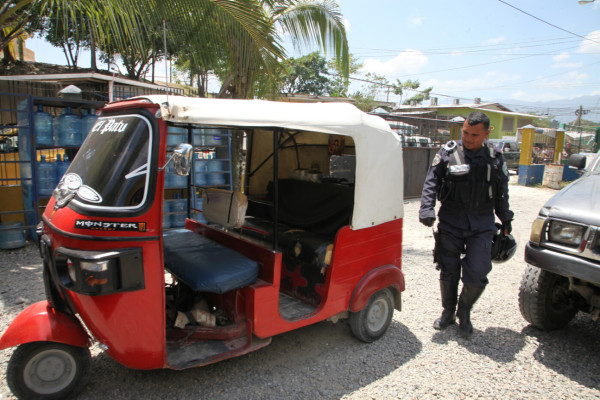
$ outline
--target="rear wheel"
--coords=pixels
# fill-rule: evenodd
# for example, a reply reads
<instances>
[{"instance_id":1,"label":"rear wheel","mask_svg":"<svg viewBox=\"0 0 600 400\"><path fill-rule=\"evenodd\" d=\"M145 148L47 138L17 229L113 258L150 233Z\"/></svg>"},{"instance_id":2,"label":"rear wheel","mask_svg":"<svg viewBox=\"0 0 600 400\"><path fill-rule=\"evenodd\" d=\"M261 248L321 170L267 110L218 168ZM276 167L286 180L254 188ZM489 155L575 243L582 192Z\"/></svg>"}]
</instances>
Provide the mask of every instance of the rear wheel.
<instances>
[{"instance_id":1,"label":"rear wheel","mask_svg":"<svg viewBox=\"0 0 600 400\"><path fill-rule=\"evenodd\" d=\"M355 313L351 313L350 318L350 325L353 333L358 339L369 343L378 339L387 331L392 319L394 307L394 302L392 294L388 288L375 293L370 297L368 302L364 309Z\"/></svg>"},{"instance_id":2,"label":"rear wheel","mask_svg":"<svg viewBox=\"0 0 600 400\"><path fill-rule=\"evenodd\" d=\"M550 330L562 328L569 323L578 311L572 304L569 293L569 283L567 278L530 265L528 265L523 276L519 292L519 305L522 316L531 324L541 329Z\"/></svg>"},{"instance_id":3,"label":"rear wheel","mask_svg":"<svg viewBox=\"0 0 600 400\"><path fill-rule=\"evenodd\" d=\"M79 392L85 385L89 379L90 367L90 354L88 348L82 348L54 342L35 342L20 345L12 355L7 368L7 382L11 390L17 397L29 399L61 399Z\"/></svg>"}]
</instances>

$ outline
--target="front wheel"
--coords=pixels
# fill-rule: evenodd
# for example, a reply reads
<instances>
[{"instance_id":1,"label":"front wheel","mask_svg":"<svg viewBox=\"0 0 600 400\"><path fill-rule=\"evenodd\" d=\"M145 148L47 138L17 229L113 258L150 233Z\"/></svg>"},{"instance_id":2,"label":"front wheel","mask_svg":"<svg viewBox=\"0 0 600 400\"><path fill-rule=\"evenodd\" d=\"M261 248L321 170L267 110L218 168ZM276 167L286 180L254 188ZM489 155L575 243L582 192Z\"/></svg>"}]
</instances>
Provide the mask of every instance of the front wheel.
<instances>
[{"instance_id":1,"label":"front wheel","mask_svg":"<svg viewBox=\"0 0 600 400\"><path fill-rule=\"evenodd\" d=\"M21 345L14 352L8 364L7 371L7 383L11 390L17 397L25 399L61 399L79 392L88 381L90 372L90 353L88 349L54 342L34 342Z\"/></svg>"},{"instance_id":2,"label":"front wheel","mask_svg":"<svg viewBox=\"0 0 600 400\"><path fill-rule=\"evenodd\" d=\"M350 315L350 324L353 334L359 339L368 343L372 342L380 338L386 331L390 325L393 314L394 306L394 302L392 294L389 289L384 289L373 294L369 299L368 303L365 308Z\"/></svg>"},{"instance_id":3,"label":"front wheel","mask_svg":"<svg viewBox=\"0 0 600 400\"><path fill-rule=\"evenodd\" d=\"M528 265L523 276L519 291L519 305L522 316L531 324L541 329L548 330L563 328L577 313L577 309L573 305L569 293L569 282L567 278L533 266Z\"/></svg>"}]
</instances>

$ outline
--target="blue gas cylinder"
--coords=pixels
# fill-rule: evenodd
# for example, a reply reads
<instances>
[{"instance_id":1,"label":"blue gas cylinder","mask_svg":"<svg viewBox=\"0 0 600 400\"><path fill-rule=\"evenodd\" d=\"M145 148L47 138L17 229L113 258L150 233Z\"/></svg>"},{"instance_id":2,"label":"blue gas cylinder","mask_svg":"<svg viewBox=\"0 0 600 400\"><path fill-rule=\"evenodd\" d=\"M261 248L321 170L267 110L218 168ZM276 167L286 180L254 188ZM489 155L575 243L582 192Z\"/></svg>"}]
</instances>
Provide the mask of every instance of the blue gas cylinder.
<instances>
[{"instance_id":1,"label":"blue gas cylinder","mask_svg":"<svg viewBox=\"0 0 600 400\"><path fill-rule=\"evenodd\" d=\"M167 146L174 146L178 144L187 142L188 135L188 131L186 128L174 126L168 126Z\"/></svg>"},{"instance_id":2,"label":"blue gas cylinder","mask_svg":"<svg viewBox=\"0 0 600 400\"><path fill-rule=\"evenodd\" d=\"M38 166L38 192L39 196L51 196L55 186L56 186L56 163L46 162L46 155L41 155L41 160Z\"/></svg>"},{"instance_id":3,"label":"blue gas cylinder","mask_svg":"<svg viewBox=\"0 0 600 400\"><path fill-rule=\"evenodd\" d=\"M58 184L68 169L70 165L70 160L69 162L68 157L65 153L64 158L61 159L61 155L57 153L56 172L56 183Z\"/></svg>"},{"instance_id":4,"label":"blue gas cylinder","mask_svg":"<svg viewBox=\"0 0 600 400\"><path fill-rule=\"evenodd\" d=\"M170 204L170 200L164 200L163 207L163 229L167 229L171 227L171 217L169 213L170 213L171 208Z\"/></svg>"},{"instance_id":5,"label":"blue gas cylinder","mask_svg":"<svg viewBox=\"0 0 600 400\"><path fill-rule=\"evenodd\" d=\"M174 214L171 214L171 227L181 227L185 226L185 220L187 216L187 199L181 199L177 198L170 201L170 211Z\"/></svg>"},{"instance_id":6,"label":"blue gas cylinder","mask_svg":"<svg viewBox=\"0 0 600 400\"><path fill-rule=\"evenodd\" d=\"M173 162L169 162L169 163L165 169L165 181L164 186L168 188L178 188L187 187L188 180L188 176L182 176L176 175L174 171Z\"/></svg>"},{"instance_id":7,"label":"blue gas cylinder","mask_svg":"<svg viewBox=\"0 0 600 400\"><path fill-rule=\"evenodd\" d=\"M92 108L89 113L85 109L84 111L84 115L82 119L82 130L81 128L82 135L81 133L82 138L81 141L83 142L95 124L98 118L96 114L95 109Z\"/></svg>"},{"instance_id":8,"label":"blue gas cylinder","mask_svg":"<svg viewBox=\"0 0 600 400\"><path fill-rule=\"evenodd\" d=\"M13 249L22 247L26 245L24 231L22 227L22 222L9 222L0 224L0 249Z\"/></svg>"},{"instance_id":9,"label":"blue gas cylinder","mask_svg":"<svg viewBox=\"0 0 600 400\"><path fill-rule=\"evenodd\" d=\"M34 115L34 132L36 144L38 146L50 146L54 145L53 128L53 117L48 113L43 111L42 105L38 105L38 111Z\"/></svg>"},{"instance_id":10,"label":"blue gas cylinder","mask_svg":"<svg viewBox=\"0 0 600 400\"><path fill-rule=\"evenodd\" d=\"M197 155L196 158L193 162L194 178L194 184L197 186L207 186L207 171L208 171L207 167L208 161L203 159L199 159Z\"/></svg>"},{"instance_id":11,"label":"blue gas cylinder","mask_svg":"<svg viewBox=\"0 0 600 400\"><path fill-rule=\"evenodd\" d=\"M82 127L81 122L81 118L77 115L72 114L70 107L67 107L64 113L55 118L54 121L55 145L60 146L80 146L82 141L81 138L81 131Z\"/></svg>"}]
</instances>

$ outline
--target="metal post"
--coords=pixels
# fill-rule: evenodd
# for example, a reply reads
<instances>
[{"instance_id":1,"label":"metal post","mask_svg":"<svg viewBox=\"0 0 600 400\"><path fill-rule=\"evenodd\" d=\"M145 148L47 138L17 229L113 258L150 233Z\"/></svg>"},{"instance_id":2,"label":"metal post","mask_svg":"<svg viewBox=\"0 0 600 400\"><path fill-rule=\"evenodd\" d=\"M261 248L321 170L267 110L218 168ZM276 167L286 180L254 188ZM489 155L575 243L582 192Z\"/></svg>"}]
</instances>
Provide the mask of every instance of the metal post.
<instances>
[{"instance_id":1,"label":"metal post","mask_svg":"<svg viewBox=\"0 0 600 400\"><path fill-rule=\"evenodd\" d=\"M278 161L279 141L279 137L280 129L275 129L273 133L273 236L272 240L273 250L276 250L278 245L278 189Z\"/></svg>"},{"instance_id":2,"label":"metal post","mask_svg":"<svg viewBox=\"0 0 600 400\"><path fill-rule=\"evenodd\" d=\"M520 158L519 164L528 166L531 165L532 161L533 141L534 137L534 128L532 125L528 125L522 128L522 140Z\"/></svg>"}]
</instances>

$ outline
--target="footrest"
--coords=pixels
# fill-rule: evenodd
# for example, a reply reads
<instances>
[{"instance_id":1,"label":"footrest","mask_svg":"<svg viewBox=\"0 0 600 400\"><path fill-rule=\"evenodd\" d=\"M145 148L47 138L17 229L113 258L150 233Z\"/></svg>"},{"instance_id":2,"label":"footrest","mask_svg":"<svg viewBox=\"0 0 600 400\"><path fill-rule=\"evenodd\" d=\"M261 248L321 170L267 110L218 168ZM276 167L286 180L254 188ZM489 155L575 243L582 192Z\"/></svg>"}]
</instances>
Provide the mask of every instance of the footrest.
<instances>
[{"instance_id":1,"label":"footrest","mask_svg":"<svg viewBox=\"0 0 600 400\"><path fill-rule=\"evenodd\" d=\"M185 229L179 229L166 232L163 236L164 242L164 250L165 268L195 291L215 293L223 293L255 283L258 276L259 264L255 261L250 259L236 251L229 248L202 235Z\"/></svg>"}]
</instances>

